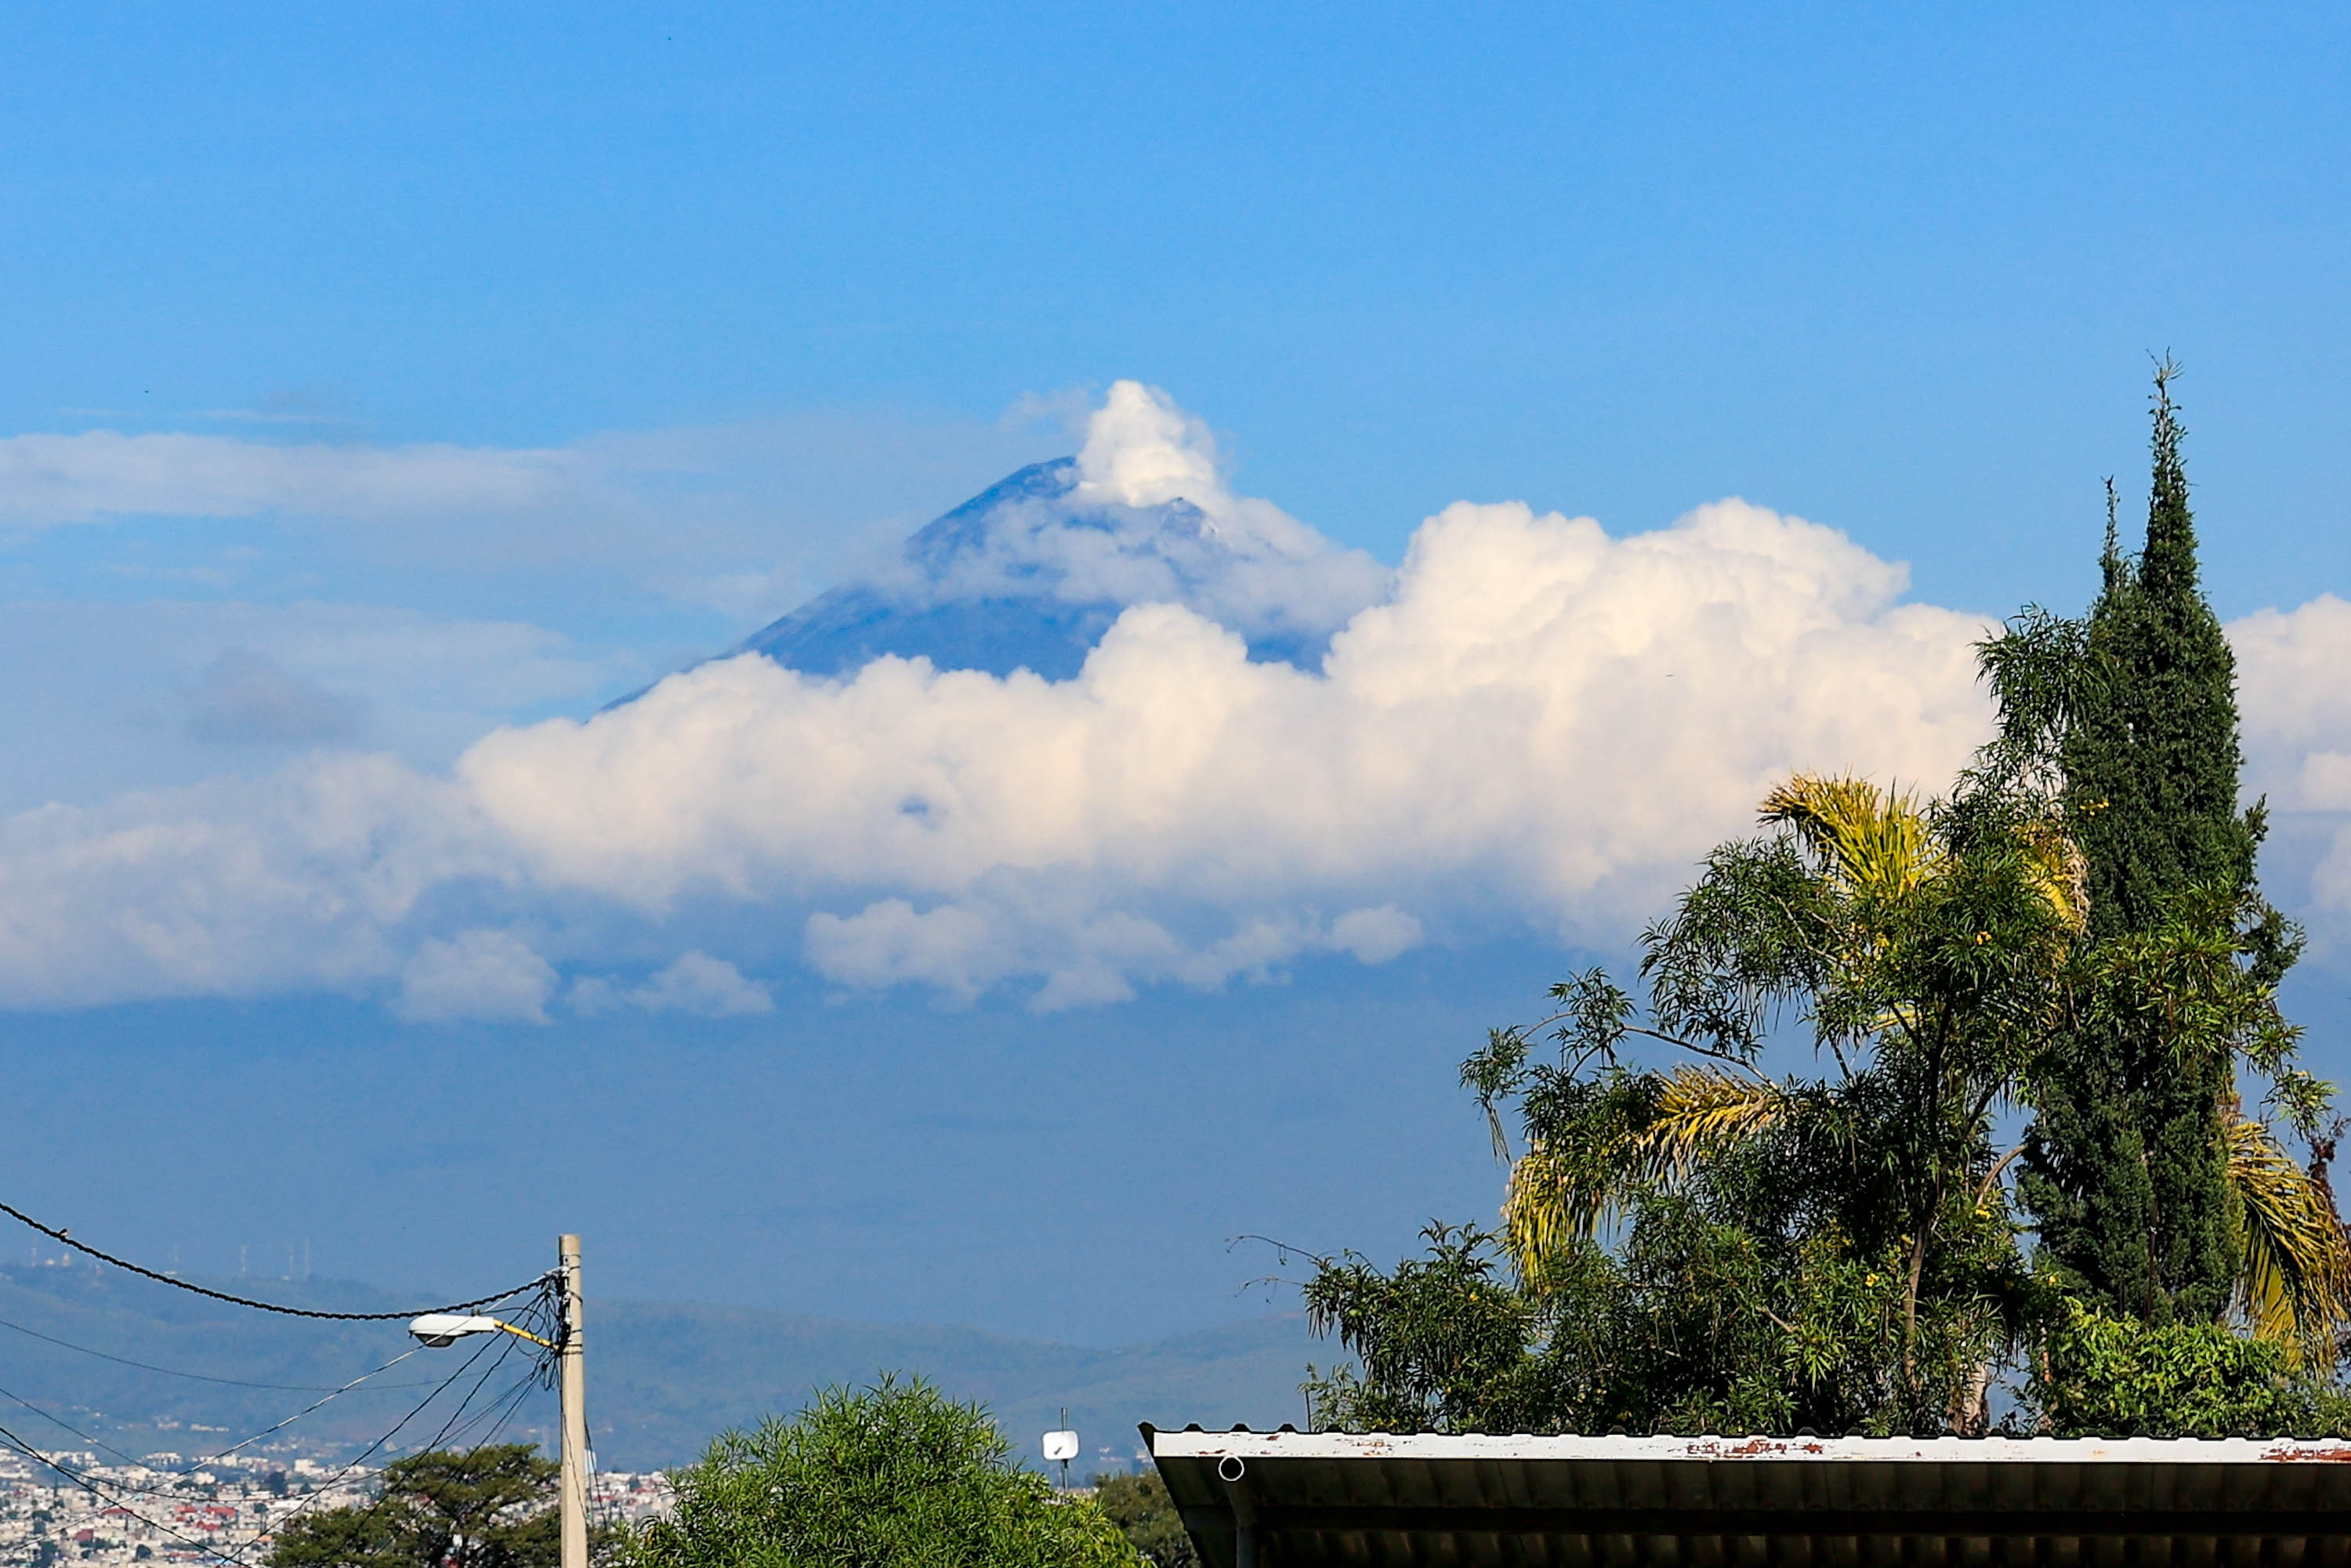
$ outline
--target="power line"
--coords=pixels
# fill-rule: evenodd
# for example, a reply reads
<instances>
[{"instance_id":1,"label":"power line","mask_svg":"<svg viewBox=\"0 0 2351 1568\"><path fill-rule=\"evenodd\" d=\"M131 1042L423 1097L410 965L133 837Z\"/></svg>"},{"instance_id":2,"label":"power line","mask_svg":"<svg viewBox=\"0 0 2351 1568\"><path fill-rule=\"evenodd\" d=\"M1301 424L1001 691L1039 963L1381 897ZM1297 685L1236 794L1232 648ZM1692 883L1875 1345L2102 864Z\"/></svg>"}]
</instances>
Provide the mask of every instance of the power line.
<instances>
[{"instance_id":1,"label":"power line","mask_svg":"<svg viewBox=\"0 0 2351 1568\"><path fill-rule=\"evenodd\" d=\"M312 1493L285 1516L287 1521L297 1518L313 1503L327 1495L329 1490L385 1445L446 1390L465 1375L491 1346L486 1342L397 1423L314 1490Z\"/></svg>"},{"instance_id":2,"label":"power line","mask_svg":"<svg viewBox=\"0 0 2351 1568\"><path fill-rule=\"evenodd\" d=\"M126 1452L85 1431L42 1407L4 1387L0 1387L0 1397L5 1397L66 1431L115 1455L128 1463L135 1465L141 1462Z\"/></svg>"},{"instance_id":3,"label":"power line","mask_svg":"<svg viewBox=\"0 0 2351 1568\"><path fill-rule=\"evenodd\" d=\"M159 1469L161 1473L184 1479L211 1464L215 1464L313 1412L338 1396L414 1354L423 1347L413 1347L281 1420L226 1448L188 1462L174 1469L152 1466L7 1389L0 1386L0 1395L66 1431L112 1454L132 1465ZM170 1494L129 1483L120 1483L129 1490L162 1496ZM392 1386L406 1387L419 1385L400 1385Z\"/></svg>"},{"instance_id":4,"label":"power line","mask_svg":"<svg viewBox=\"0 0 2351 1568\"><path fill-rule=\"evenodd\" d=\"M47 1343L120 1364L160 1374L235 1386L271 1391L329 1393L340 1391L329 1385L290 1385L228 1378L169 1368L114 1355L38 1332L0 1318L0 1326ZM385 1389L423 1386L422 1383L379 1385Z\"/></svg>"},{"instance_id":5,"label":"power line","mask_svg":"<svg viewBox=\"0 0 2351 1568\"><path fill-rule=\"evenodd\" d=\"M340 1322L382 1322L400 1321L434 1312L461 1313L505 1301L541 1286L547 1276L542 1275L517 1287L470 1301L440 1306L386 1312L345 1312L298 1308L236 1296L192 1283L119 1258L71 1238L68 1230L47 1225L1 1201L0 1211L57 1241L91 1258L162 1284L234 1305L292 1317Z\"/></svg>"},{"instance_id":6,"label":"power line","mask_svg":"<svg viewBox=\"0 0 2351 1568\"><path fill-rule=\"evenodd\" d=\"M5 1446L65 1477L79 1489L182 1543L246 1568L252 1568L244 1557L225 1550L219 1542L189 1536L128 1506L119 1495L111 1495L77 1471L31 1446L4 1425L0 1425L0 1446Z\"/></svg>"},{"instance_id":7,"label":"power line","mask_svg":"<svg viewBox=\"0 0 2351 1568\"><path fill-rule=\"evenodd\" d=\"M191 1469L216 1462L293 1423L380 1373L416 1354L422 1346L413 1347L378 1367L326 1394L317 1401L270 1427L196 1462Z\"/></svg>"}]
</instances>

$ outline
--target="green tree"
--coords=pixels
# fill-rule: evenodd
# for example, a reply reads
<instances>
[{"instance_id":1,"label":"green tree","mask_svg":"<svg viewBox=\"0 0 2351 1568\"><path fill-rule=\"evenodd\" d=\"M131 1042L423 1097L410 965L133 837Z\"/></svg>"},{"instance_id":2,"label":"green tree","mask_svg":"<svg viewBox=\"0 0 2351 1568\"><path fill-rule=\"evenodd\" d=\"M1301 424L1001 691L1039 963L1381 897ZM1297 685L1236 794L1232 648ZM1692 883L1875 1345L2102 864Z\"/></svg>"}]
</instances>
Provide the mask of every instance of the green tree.
<instances>
[{"instance_id":1,"label":"green tree","mask_svg":"<svg viewBox=\"0 0 2351 1568\"><path fill-rule=\"evenodd\" d=\"M1988 762L1948 800L1922 805L1856 780L1796 778L1763 803L1770 836L1720 846L1698 883L1642 938L1640 1001L1595 969L1553 988L1554 1014L1538 1026L1496 1030L1461 1073L1492 1117L1498 1153L1510 1153L1504 1111L1516 1110L1521 1135L1499 1234L1434 1225L1426 1255L1384 1271L1353 1255L1318 1260L1305 1299L1315 1329L1338 1334L1361 1364L1309 1384L1322 1423L1376 1429L1982 1432L1999 1364L2022 1348L2045 1369L2065 1360L2072 1306L2060 1281L2027 1272L2004 1174L2021 1150L1998 1151L1991 1136L2000 1109L2040 1103L2054 1053L2078 1037L2160 1027L2174 1049L2249 1065L2309 1114L2325 1091L2293 1066L2294 1040L2266 981L2243 961L2232 901L2186 901L2157 930L2088 942L2083 870L2050 797L2017 787ZM2262 1124L2232 1118L2224 1155L2243 1196L2247 1301L2274 1305L2268 1325L2310 1321L2305 1303L2340 1287L2341 1229ZM2103 1409L2095 1379L2127 1362L2109 1355L2053 1383L2043 1416L2061 1424ZM1771 1079L1758 1068L1766 1039L1800 1019L1822 1071ZM1645 1066L1625 1054L1635 1044L1683 1054L1678 1066ZM1560 1046L1556 1061L1535 1055L1542 1032ZM2150 1365L2179 1349L2149 1343Z\"/></svg>"},{"instance_id":2,"label":"green tree","mask_svg":"<svg viewBox=\"0 0 2351 1568\"><path fill-rule=\"evenodd\" d=\"M1059 1497L1044 1477L1015 1467L1005 1440L978 1406L953 1402L923 1380L885 1377L867 1389L829 1388L793 1420L768 1419L755 1431L724 1434L698 1463L673 1475L676 1509L629 1537L623 1559L636 1568L1106 1568L1140 1560L1117 1526L1089 1500Z\"/></svg>"},{"instance_id":3,"label":"green tree","mask_svg":"<svg viewBox=\"0 0 2351 1568\"><path fill-rule=\"evenodd\" d=\"M464 1450L434 1450L393 1461L384 1470L380 1494L373 1502L298 1516L277 1531L268 1558L271 1568L549 1568L559 1561L557 1464L540 1458L531 1445L513 1444Z\"/></svg>"},{"instance_id":4,"label":"green tree","mask_svg":"<svg viewBox=\"0 0 2351 1568\"><path fill-rule=\"evenodd\" d=\"M1161 1476L1154 1469L1132 1475L1095 1477L1094 1503L1116 1525L1136 1550L1156 1568L1196 1568L1199 1558Z\"/></svg>"},{"instance_id":5,"label":"green tree","mask_svg":"<svg viewBox=\"0 0 2351 1568\"><path fill-rule=\"evenodd\" d=\"M1763 802L1774 836L1720 847L1675 911L1642 936L1645 1009L1597 970L1554 988L1562 1064L1530 1068L1524 1031L1504 1031L1464 1071L1491 1113L1514 1097L1527 1139L1504 1214L1520 1275L1540 1288L1562 1248L1588 1244L1613 1214L1633 1217L1629 1257L1671 1235L1670 1258L1717 1253L1721 1281L1740 1282L1752 1330L1772 1324L1746 1369L1711 1372L1725 1392L1743 1375L1752 1424L1762 1376L1778 1387L1782 1421L1866 1430L1980 1429L1989 1367L2012 1335L2022 1280L1991 1132L1993 1116L2021 1097L2064 1014L2067 965L2083 924L2074 853L2030 799L1974 796L1928 808L1856 780L1798 777ZM1825 1072L1770 1080L1756 1064L1776 1019L1802 1017ZM1624 1065L1620 1050L1642 1037L1696 1059L1669 1071ZM1692 1333L1684 1364L1709 1364L1724 1342Z\"/></svg>"},{"instance_id":6,"label":"green tree","mask_svg":"<svg viewBox=\"0 0 2351 1568\"><path fill-rule=\"evenodd\" d=\"M2254 982L2273 988L2297 952L2296 934L2258 897L2253 869L2262 810L2239 811L2240 753L2232 654L2199 584L2196 538L2171 384L2178 368L2167 361L2156 371L2151 491L2144 549L2132 559L2117 545L2111 487L2102 589L2084 623L2028 615L1986 654L2009 730L2033 729L2058 769L2066 829L2085 856L2091 936L2100 944L2149 936L2201 915L2209 927L2226 923ZM2043 1257L2067 1287L2105 1308L2148 1322L2217 1322L2231 1310L2246 1260L2245 1211L2231 1174L2228 1128L2236 1093L2229 1054L2187 1048L2164 1012L2116 1013L2077 1030L2054 1056L2024 1157L2019 1194L2038 1222Z\"/></svg>"}]
</instances>

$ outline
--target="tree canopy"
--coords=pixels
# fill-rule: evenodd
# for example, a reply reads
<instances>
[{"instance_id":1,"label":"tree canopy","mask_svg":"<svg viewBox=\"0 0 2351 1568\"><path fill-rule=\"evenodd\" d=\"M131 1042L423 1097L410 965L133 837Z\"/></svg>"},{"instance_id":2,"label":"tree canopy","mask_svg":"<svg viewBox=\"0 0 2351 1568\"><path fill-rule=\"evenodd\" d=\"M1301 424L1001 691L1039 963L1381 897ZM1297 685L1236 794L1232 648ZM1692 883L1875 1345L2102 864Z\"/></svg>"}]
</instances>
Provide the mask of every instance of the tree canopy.
<instances>
[{"instance_id":1,"label":"tree canopy","mask_svg":"<svg viewBox=\"0 0 2351 1568\"><path fill-rule=\"evenodd\" d=\"M2143 550L2126 558L2117 541L2111 486L2101 591L2083 622L2028 617L2010 630L1991 658L2011 747L2054 753L2062 772L2060 795L2066 830L2085 854L2092 936L2105 943L2139 938L2174 923L2184 902L2227 900L2243 953L2273 984L2292 962L2299 939L2258 896L2254 867L2262 809L2239 811L2240 751L2231 651L2199 585L2196 538L2171 383L2178 369L2168 361L2156 372L2149 506ZM2083 1297L2151 1323L2221 1319L2236 1295L2244 1218L2229 1178L2229 1115L2233 1085L2225 1055L2180 1051L2158 1020L2126 1018L2076 1031L2053 1060L2020 1185L2049 1264Z\"/></svg>"},{"instance_id":2,"label":"tree canopy","mask_svg":"<svg viewBox=\"0 0 2351 1568\"><path fill-rule=\"evenodd\" d=\"M559 1561L556 1483L559 1466L540 1457L531 1444L513 1444L421 1453L388 1464L375 1501L297 1517L277 1531L268 1559L271 1568L550 1568Z\"/></svg>"},{"instance_id":3,"label":"tree canopy","mask_svg":"<svg viewBox=\"0 0 2351 1568\"><path fill-rule=\"evenodd\" d=\"M1058 1496L1044 1477L1014 1466L1005 1439L978 1406L954 1402L924 1381L886 1376L868 1389L826 1389L800 1416L717 1437L702 1461L672 1475L677 1503L672 1514L651 1521L625 1542L624 1560L634 1568L1112 1568L1142 1561L1119 1528L1087 1499Z\"/></svg>"}]
</instances>

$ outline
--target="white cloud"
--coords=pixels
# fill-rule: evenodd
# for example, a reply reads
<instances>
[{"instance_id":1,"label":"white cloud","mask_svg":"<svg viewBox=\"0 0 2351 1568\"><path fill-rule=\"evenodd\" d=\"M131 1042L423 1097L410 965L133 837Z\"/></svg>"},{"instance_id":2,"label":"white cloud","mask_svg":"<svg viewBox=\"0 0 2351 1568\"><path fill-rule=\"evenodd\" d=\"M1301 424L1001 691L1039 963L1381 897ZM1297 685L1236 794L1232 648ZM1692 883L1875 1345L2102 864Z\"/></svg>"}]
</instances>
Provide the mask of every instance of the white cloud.
<instances>
[{"instance_id":1,"label":"white cloud","mask_svg":"<svg viewBox=\"0 0 2351 1568\"><path fill-rule=\"evenodd\" d=\"M255 537L334 574L371 563L544 574L551 559L611 594L642 595L649 587L678 601L760 620L1007 469L1039 456L1040 434L988 423L872 413L794 415L732 425L592 434L558 446L507 447L346 441L270 441L181 432L26 433L0 438L0 535L140 518L255 519ZM237 575L214 564L147 570L201 583Z\"/></svg>"},{"instance_id":2,"label":"white cloud","mask_svg":"<svg viewBox=\"0 0 2351 1568\"><path fill-rule=\"evenodd\" d=\"M1982 734L1986 712L1969 653L1981 619L1895 601L1902 573L1829 530L1731 501L1699 510L1669 531L1612 541L1591 520L1537 516L1522 506L1455 507L1421 530L1390 602L1367 610L1337 636L1322 674L1248 660L1238 637L1178 606L1142 605L1124 613L1074 681L1056 684L880 660L846 683L808 679L753 658L674 675L642 701L582 724L560 720L487 737L459 763L458 779L547 883L657 912L702 889L762 901L863 887L953 900L1014 878L1027 897L1118 908L1123 889L1247 913L1295 899L1457 902L1466 884L1507 893L1509 908L1577 925L1593 894L1683 863L1746 816L1773 778L1797 765L1943 779Z\"/></svg>"},{"instance_id":3,"label":"white cloud","mask_svg":"<svg viewBox=\"0 0 2351 1568\"><path fill-rule=\"evenodd\" d=\"M1792 767L1846 768L1913 780L1947 779L1983 733L1987 714L1970 652L1982 619L1897 601L1904 574L1830 530L1733 501L1701 508L1668 531L1612 540L1593 523L1509 506L1452 507L1421 530L1389 601L1362 612L1335 640L1322 674L1249 661L1238 636L1179 606L1128 610L1074 680L1057 684L881 660L847 682L815 681L753 658L705 665L587 724L558 721L487 737L459 763L458 780L526 862L534 883L661 915L691 902L815 904L805 935L811 966L849 985L925 984L964 997L1023 975L1040 977L1040 1006L1118 998L1135 983L1267 976L1304 953L1339 950L1380 962L1442 926L1501 915L1562 932L1613 938Z\"/></svg>"},{"instance_id":4,"label":"white cloud","mask_svg":"<svg viewBox=\"0 0 2351 1568\"><path fill-rule=\"evenodd\" d=\"M1332 923L1328 945L1333 949L1349 953L1360 962L1370 966L1386 963L1420 945L1426 937L1422 923L1391 904L1351 910Z\"/></svg>"},{"instance_id":5,"label":"white cloud","mask_svg":"<svg viewBox=\"0 0 2351 1568\"><path fill-rule=\"evenodd\" d=\"M519 937L508 931L475 929L460 932L449 940L424 937L402 971L397 1009L409 1021L432 1023L520 1021L543 1024L548 1021L545 1007L557 984L556 969Z\"/></svg>"},{"instance_id":6,"label":"white cloud","mask_svg":"<svg viewBox=\"0 0 2351 1568\"><path fill-rule=\"evenodd\" d=\"M0 998L17 1007L312 987L390 994L410 1018L542 1018L566 968L570 1005L723 1016L771 1007L766 988L698 946L636 982L600 973L681 913L715 946L797 923L810 968L843 987L928 986L953 998L1014 986L1040 1009L1117 1001L1144 986L1272 982L1320 955L1382 964L1422 943L1510 925L1614 944L1682 883L1708 846L1751 826L1756 800L1792 768L1842 769L1938 788L1985 734L1990 712L1972 664L1983 617L1902 601L1906 572L1829 528L1732 499L1699 507L1667 529L1612 538L1594 522L1510 505L1455 505L1425 524L1377 601L1347 617L1319 671L1249 660L1242 639L1196 604L1134 602L1071 681L956 672L887 658L842 681L807 678L753 656L696 667L613 712L495 731L436 779L381 758L315 758L269 777L25 814L0 825ZM2335 673L2351 662L2351 606L2331 597L2238 623L2251 772L2332 856L2317 883L2325 919L2351 918L2351 700ZM1157 393L1123 383L1090 430L1088 482L1270 529L1223 487L1206 434ZM1332 551L1301 550L1301 572L1353 570Z\"/></svg>"},{"instance_id":7,"label":"white cloud","mask_svg":"<svg viewBox=\"0 0 2351 1568\"><path fill-rule=\"evenodd\" d=\"M195 787L124 795L94 808L52 805L0 821L0 998L16 1007L68 1007L149 998L370 988L401 968L420 904L436 892L476 881L496 885L509 867L495 834L451 784L413 774L388 758L329 756L308 759L258 781L225 776Z\"/></svg>"},{"instance_id":8,"label":"white cloud","mask_svg":"<svg viewBox=\"0 0 2351 1568\"><path fill-rule=\"evenodd\" d=\"M2269 797L2279 828L2264 862L2274 864L2283 852L2307 857L2311 924L2322 951L2339 949L2351 936L2351 604L2329 592L2289 612L2267 609L2236 622L2229 630L2238 660L2248 785ZM2294 903L2278 891L2272 877L2273 901Z\"/></svg>"},{"instance_id":9,"label":"white cloud","mask_svg":"<svg viewBox=\"0 0 2351 1568\"><path fill-rule=\"evenodd\" d=\"M101 430L73 434L26 434L0 440L0 525L45 527L133 514L235 517L277 510L381 519L439 512L511 511L542 505L553 495L578 487L590 469L579 454L560 449L498 449L426 444L388 449L359 444L277 444L182 433L131 434Z\"/></svg>"},{"instance_id":10,"label":"white cloud","mask_svg":"<svg viewBox=\"0 0 2351 1568\"><path fill-rule=\"evenodd\" d=\"M734 964L691 949L637 988L625 988L608 977L590 977L573 984L568 998L574 1009L591 1015L628 1008L653 1013L674 1012L711 1019L771 1013L774 1002L768 988L746 977Z\"/></svg>"},{"instance_id":11,"label":"white cloud","mask_svg":"<svg viewBox=\"0 0 2351 1568\"><path fill-rule=\"evenodd\" d=\"M1230 500L1220 476L1213 438L1204 422L1178 408L1164 392L1131 380L1113 384L1102 407L1090 417L1085 444L1078 458L1081 497L1143 508L1177 500L1188 500L1215 516L1230 509Z\"/></svg>"}]
</instances>

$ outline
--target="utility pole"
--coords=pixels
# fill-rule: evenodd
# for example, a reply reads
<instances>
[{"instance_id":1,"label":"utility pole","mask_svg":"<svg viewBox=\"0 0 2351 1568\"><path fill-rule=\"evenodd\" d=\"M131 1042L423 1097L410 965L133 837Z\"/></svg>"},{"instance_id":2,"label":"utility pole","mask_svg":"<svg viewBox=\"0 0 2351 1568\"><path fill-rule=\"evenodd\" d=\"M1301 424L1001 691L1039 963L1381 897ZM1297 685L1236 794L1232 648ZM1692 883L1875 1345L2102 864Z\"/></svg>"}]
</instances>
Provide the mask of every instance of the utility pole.
<instances>
[{"instance_id":1,"label":"utility pole","mask_svg":"<svg viewBox=\"0 0 2351 1568\"><path fill-rule=\"evenodd\" d=\"M578 1235L562 1235L559 1241L564 1316L559 1339L560 1461L560 1568L589 1568L588 1536L588 1437L585 1416L580 1269L580 1240Z\"/></svg>"}]
</instances>

